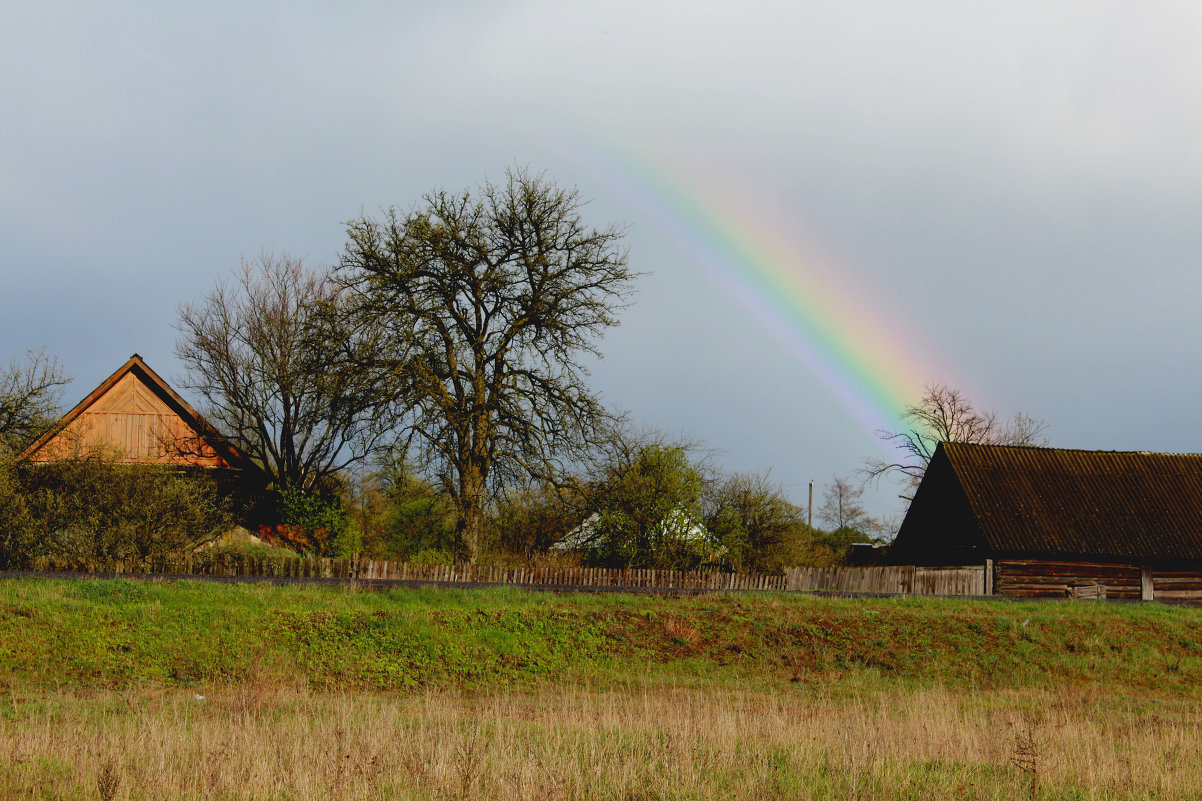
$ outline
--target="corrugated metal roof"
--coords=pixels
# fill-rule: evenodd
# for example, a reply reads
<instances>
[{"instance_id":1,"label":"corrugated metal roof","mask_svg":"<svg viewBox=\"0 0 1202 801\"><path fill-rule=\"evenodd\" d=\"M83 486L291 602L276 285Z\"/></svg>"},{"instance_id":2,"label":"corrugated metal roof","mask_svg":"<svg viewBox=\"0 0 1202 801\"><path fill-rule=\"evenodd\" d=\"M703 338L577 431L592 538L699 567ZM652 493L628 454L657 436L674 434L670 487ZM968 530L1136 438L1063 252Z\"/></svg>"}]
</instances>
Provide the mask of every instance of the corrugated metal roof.
<instances>
[{"instance_id":1,"label":"corrugated metal roof","mask_svg":"<svg viewBox=\"0 0 1202 801\"><path fill-rule=\"evenodd\" d=\"M1202 455L1096 451L945 443L941 446L971 504L989 548L995 552L1023 552L1133 558L1202 560Z\"/></svg>"}]
</instances>

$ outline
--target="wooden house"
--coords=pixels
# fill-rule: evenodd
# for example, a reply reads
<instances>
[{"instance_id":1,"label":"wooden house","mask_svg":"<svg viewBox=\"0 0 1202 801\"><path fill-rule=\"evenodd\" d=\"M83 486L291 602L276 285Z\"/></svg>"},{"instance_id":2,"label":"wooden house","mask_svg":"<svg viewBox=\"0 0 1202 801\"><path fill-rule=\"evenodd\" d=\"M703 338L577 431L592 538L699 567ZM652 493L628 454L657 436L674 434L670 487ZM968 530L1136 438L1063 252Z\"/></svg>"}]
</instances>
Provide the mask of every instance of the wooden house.
<instances>
[{"instance_id":1,"label":"wooden house","mask_svg":"<svg viewBox=\"0 0 1202 801\"><path fill-rule=\"evenodd\" d=\"M943 443L934 454L891 549L890 560L897 564L986 565L987 592L1024 597L1060 597L1101 592L1112 599L1202 600L1202 455L1116 452Z\"/></svg>"},{"instance_id":2,"label":"wooden house","mask_svg":"<svg viewBox=\"0 0 1202 801\"><path fill-rule=\"evenodd\" d=\"M71 410L51 429L28 447L18 458L34 463L47 462L104 449L117 461L238 470L254 467L246 455L223 437L135 353L130 359Z\"/></svg>"}]
</instances>

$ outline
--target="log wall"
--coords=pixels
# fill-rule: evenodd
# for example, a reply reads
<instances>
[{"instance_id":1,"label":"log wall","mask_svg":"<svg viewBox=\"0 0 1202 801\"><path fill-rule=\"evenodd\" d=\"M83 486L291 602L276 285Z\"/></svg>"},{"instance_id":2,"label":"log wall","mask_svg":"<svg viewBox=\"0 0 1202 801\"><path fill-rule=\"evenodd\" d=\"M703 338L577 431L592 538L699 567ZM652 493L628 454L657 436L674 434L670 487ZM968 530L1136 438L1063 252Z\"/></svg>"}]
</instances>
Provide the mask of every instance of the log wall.
<instances>
[{"instance_id":1,"label":"log wall","mask_svg":"<svg viewBox=\"0 0 1202 801\"><path fill-rule=\"evenodd\" d=\"M1202 565L1189 568L1163 569L1151 568L1154 600L1202 602Z\"/></svg>"},{"instance_id":2,"label":"log wall","mask_svg":"<svg viewBox=\"0 0 1202 801\"><path fill-rule=\"evenodd\" d=\"M1139 600L1141 596L1140 566L1136 564L1120 564L1065 561L1003 559L995 561L995 594L1031 598L1064 598L1073 596L1073 587L1100 585L1105 586L1105 598L1112 599Z\"/></svg>"}]
</instances>

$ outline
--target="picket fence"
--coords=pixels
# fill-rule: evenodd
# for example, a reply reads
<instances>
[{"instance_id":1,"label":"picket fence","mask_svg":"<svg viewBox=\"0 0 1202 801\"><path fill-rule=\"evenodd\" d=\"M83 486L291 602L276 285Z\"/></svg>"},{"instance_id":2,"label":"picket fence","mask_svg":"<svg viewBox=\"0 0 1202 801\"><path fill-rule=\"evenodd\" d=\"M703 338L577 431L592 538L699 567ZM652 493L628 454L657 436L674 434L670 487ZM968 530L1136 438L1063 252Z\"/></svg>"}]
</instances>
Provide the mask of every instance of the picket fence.
<instances>
[{"instance_id":1,"label":"picket fence","mask_svg":"<svg viewBox=\"0 0 1202 801\"><path fill-rule=\"evenodd\" d=\"M133 575L206 576L343 579L369 581L402 581L503 584L576 587L621 587L657 589L750 590L785 590L785 576L726 572L641 569L514 567L457 564L452 565L381 561L362 557L342 558L216 556L198 554L183 557L141 561L121 560L105 564L82 564L47 558L41 566L44 570Z\"/></svg>"},{"instance_id":2,"label":"picket fence","mask_svg":"<svg viewBox=\"0 0 1202 801\"><path fill-rule=\"evenodd\" d=\"M174 558L139 561L121 561L105 564L79 564L48 558L41 566L44 570L133 575L204 576L340 579L378 582L399 581L501 584L547 587L618 587L644 589L729 590L757 590L938 595L980 595L985 593L985 567L921 568L912 566L792 568L776 575L727 572L641 569L518 567L425 564L375 560L362 557L344 558L210 556L204 553Z\"/></svg>"}]
</instances>

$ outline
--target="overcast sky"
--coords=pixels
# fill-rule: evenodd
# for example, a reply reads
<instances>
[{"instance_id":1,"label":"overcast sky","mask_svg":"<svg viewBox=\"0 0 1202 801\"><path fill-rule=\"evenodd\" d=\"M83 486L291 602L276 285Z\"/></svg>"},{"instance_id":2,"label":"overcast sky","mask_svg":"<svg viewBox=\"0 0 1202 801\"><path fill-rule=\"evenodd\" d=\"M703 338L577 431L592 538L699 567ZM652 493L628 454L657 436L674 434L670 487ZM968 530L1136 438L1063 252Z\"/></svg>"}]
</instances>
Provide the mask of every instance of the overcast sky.
<instances>
[{"instance_id":1,"label":"overcast sky","mask_svg":"<svg viewBox=\"0 0 1202 801\"><path fill-rule=\"evenodd\" d=\"M810 479L819 487L883 452L870 418L852 408L875 376L900 397L934 380L964 388L980 405L1045 419L1053 445L1102 449L1202 452L1202 268L1202 4L1187 2L689 2L205 3L8 1L0 17L0 356L46 347L76 379L64 401L73 405L136 350L170 382L183 377L173 355L178 304L202 297L244 257L284 251L323 265L338 259L347 219L394 205L406 210L433 188L463 189L522 164L582 190L590 222L626 224L631 265L647 274L593 374L597 390L641 422L706 441L730 470L766 470L801 503ZM747 290L757 268L815 289L787 299ZM869 497L875 514L900 514L897 487L883 486ZM825 345L785 301L826 316ZM842 341L861 343L855 357L836 354Z\"/></svg>"}]
</instances>

